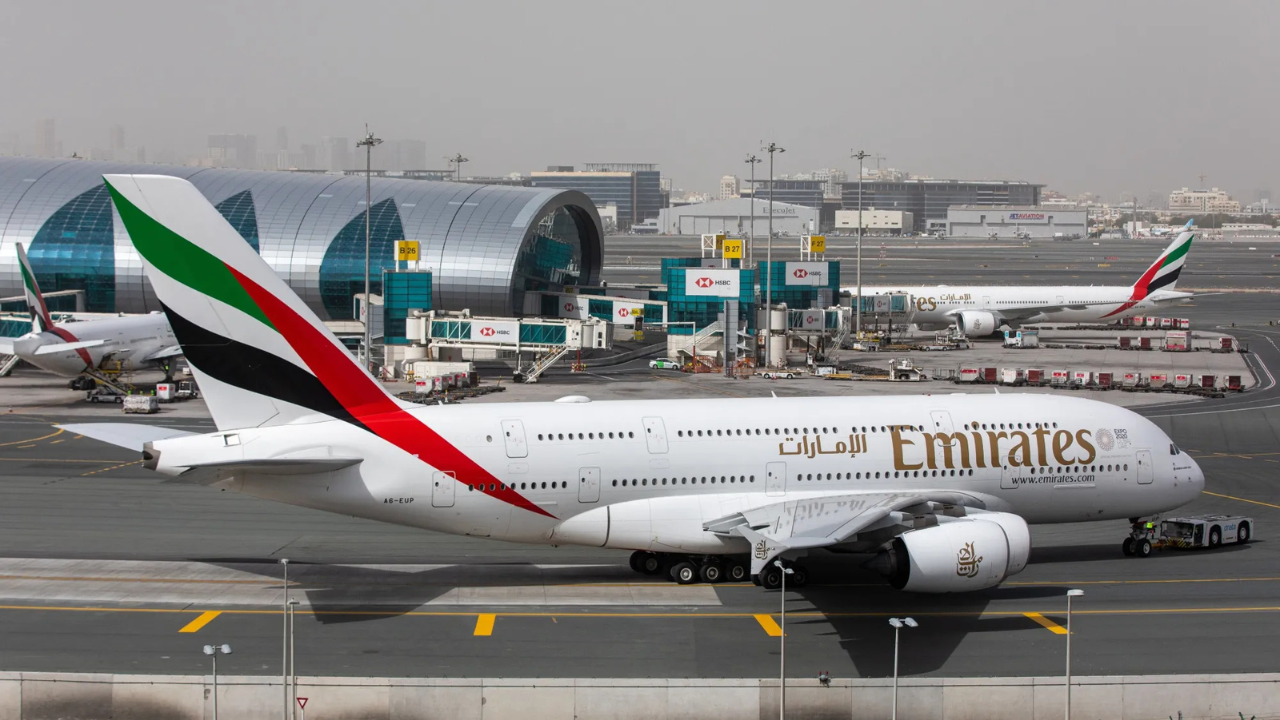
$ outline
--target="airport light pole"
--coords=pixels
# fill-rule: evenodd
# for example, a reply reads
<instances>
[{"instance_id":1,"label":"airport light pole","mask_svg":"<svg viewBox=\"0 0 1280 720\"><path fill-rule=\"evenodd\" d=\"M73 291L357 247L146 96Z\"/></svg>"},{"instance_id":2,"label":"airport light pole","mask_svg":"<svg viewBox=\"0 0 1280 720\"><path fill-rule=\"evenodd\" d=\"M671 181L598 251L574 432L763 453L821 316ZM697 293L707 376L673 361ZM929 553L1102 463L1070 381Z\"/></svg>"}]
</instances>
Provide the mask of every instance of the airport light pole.
<instances>
[{"instance_id":1,"label":"airport light pole","mask_svg":"<svg viewBox=\"0 0 1280 720\"><path fill-rule=\"evenodd\" d=\"M784 566L780 560L775 560L774 565L781 571L780 602L781 606L780 619L780 687L779 716L780 720L785 720L785 640L786 636L785 629L785 592L786 576L794 573L794 569Z\"/></svg>"},{"instance_id":2,"label":"airport light pole","mask_svg":"<svg viewBox=\"0 0 1280 720\"><path fill-rule=\"evenodd\" d=\"M204 645L203 650L204 654L210 656L212 660L212 682L213 712L213 720L218 720L218 701L217 678L217 655L219 652L223 654L231 654L232 650L230 644L223 644L219 646L209 645Z\"/></svg>"},{"instance_id":3,"label":"airport light pole","mask_svg":"<svg viewBox=\"0 0 1280 720\"><path fill-rule=\"evenodd\" d=\"M284 705L283 709L282 720L288 720L290 716L291 701L289 685L289 622L288 611L289 607L288 558L278 560L283 567L283 583L284 593L283 610L282 655L282 681Z\"/></svg>"},{"instance_id":4,"label":"airport light pole","mask_svg":"<svg viewBox=\"0 0 1280 720\"><path fill-rule=\"evenodd\" d=\"M297 693L297 679L294 646L294 629L295 609L301 602L297 600L288 600L289 647L290 684L293 689L292 695L296 701ZM291 710L293 717L297 717L296 707L295 703L290 703Z\"/></svg>"},{"instance_id":5,"label":"airport light pole","mask_svg":"<svg viewBox=\"0 0 1280 720\"><path fill-rule=\"evenodd\" d=\"M771 253L773 234L772 227L773 209L774 171L774 154L786 151L773 142L771 142L760 149L769 153L769 207L767 247L766 247L768 270L766 276L766 334L765 363L767 367L772 365L772 318L771 295L771 278L774 269L772 264ZM753 200L755 195L755 189L753 188Z\"/></svg>"},{"instance_id":6,"label":"airport light pole","mask_svg":"<svg viewBox=\"0 0 1280 720\"><path fill-rule=\"evenodd\" d=\"M861 342L861 303L862 294L861 271L863 227L862 205L863 193L863 161L870 155L861 150L850 156L857 159L859 163L858 178L858 217L856 263L856 286L857 284L855 315L855 337Z\"/></svg>"},{"instance_id":7,"label":"airport light pole","mask_svg":"<svg viewBox=\"0 0 1280 720\"><path fill-rule=\"evenodd\" d=\"M1084 591L1080 589L1069 589L1066 594L1067 600L1067 616L1065 686L1066 691L1065 712L1065 719L1070 720L1071 716L1071 616L1072 598L1076 597L1080 597L1084 595Z\"/></svg>"},{"instance_id":8,"label":"airport light pole","mask_svg":"<svg viewBox=\"0 0 1280 720\"><path fill-rule=\"evenodd\" d=\"M470 161L459 153L452 157L447 157L446 160L454 166L455 176L455 182L460 182L460 174L461 164Z\"/></svg>"},{"instance_id":9,"label":"airport light pole","mask_svg":"<svg viewBox=\"0 0 1280 720\"><path fill-rule=\"evenodd\" d=\"M372 148L383 142L380 138L375 138L366 125L366 136L356 144L358 148L362 147L366 149L366 201L365 206L366 226L364 275L364 367L371 372L372 362L371 331L372 313L370 291L370 249L371 227L371 154Z\"/></svg>"},{"instance_id":10,"label":"airport light pole","mask_svg":"<svg viewBox=\"0 0 1280 720\"><path fill-rule=\"evenodd\" d=\"M905 618L890 618L889 623L894 629L894 650L893 691L891 719L896 720L896 715L898 692L899 642L900 629L905 626L912 628L918 627L918 623L913 618L907 617Z\"/></svg>"},{"instance_id":11,"label":"airport light pole","mask_svg":"<svg viewBox=\"0 0 1280 720\"><path fill-rule=\"evenodd\" d=\"M754 181L755 166L763 161L753 154L749 154L745 161L750 165L750 184L752 191L750 202L750 225L748 249L747 255L748 261L748 266L754 267L753 260L754 228L754 212L755 188Z\"/></svg>"}]
</instances>

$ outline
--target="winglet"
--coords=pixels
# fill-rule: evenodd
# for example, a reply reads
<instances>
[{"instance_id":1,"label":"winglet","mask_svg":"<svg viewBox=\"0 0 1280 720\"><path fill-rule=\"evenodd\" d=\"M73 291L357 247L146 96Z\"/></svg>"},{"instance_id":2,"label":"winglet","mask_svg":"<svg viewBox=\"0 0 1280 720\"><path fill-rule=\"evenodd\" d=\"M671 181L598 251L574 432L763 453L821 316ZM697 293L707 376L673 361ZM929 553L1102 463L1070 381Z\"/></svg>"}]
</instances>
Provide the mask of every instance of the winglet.
<instances>
[{"instance_id":1,"label":"winglet","mask_svg":"<svg viewBox=\"0 0 1280 720\"><path fill-rule=\"evenodd\" d=\"M25 250L22 244L18 243L16 247L26 300L33 321L34 331L39 332L45 332L53 329L53 323L45 301L39 287Z\"/></svg>"}]
</instances>

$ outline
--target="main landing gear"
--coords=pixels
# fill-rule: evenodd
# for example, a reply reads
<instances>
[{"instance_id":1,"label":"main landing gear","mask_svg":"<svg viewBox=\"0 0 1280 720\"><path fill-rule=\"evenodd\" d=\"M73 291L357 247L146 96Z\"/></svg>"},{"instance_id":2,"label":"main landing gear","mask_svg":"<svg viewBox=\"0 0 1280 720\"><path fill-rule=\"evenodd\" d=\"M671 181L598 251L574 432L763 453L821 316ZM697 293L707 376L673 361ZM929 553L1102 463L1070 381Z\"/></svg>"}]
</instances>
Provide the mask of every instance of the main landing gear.
<instances>
[{"instance_id":1,"label":"main landing gear","mask_svg":"<svg viewBox=\"0 0 1280 720\"><path fill-rule=\"evenodd\" d=\"M733 582L738 583L750 580L755 584L771 590L781 587L781 570L771 565L758 576L750 576L750 566L744 559L732 556L690 555L636 551L630 556L630 567L638 573L671 579L680 584ZM794 587L802 587L807 580L807 571L799 564L788 564L794 571L787 579L787 584Z\"/></svg>"}]
</instances>

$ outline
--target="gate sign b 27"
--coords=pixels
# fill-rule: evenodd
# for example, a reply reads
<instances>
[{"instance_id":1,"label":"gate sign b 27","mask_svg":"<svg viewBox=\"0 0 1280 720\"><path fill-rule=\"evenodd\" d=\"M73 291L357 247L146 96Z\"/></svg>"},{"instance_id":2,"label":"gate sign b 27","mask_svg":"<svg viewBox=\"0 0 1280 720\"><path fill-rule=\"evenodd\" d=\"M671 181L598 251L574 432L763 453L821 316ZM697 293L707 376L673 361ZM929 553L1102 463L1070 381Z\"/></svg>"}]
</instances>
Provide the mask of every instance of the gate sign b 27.
<instances>
[{"instance_id":1,"label":"gate sign b 27","mask_svg":"<svg viewBox=\"0 0 1280 720\"><path fill-rule=\"evenodd\" d=\"M786 262L785 285L820 286L827 286L829 279L828 272L829 264L825 262Z\"/></svg>"},{"instance_id":2,"label":"gate sign b 27","mask_svg":"<svg viewBox=\"0 0 1280 720\"><path fill-rule=\"evenodd\" d=\"M485 321L471 320L470 325L470 341L477 342L499 344L517 344L519 337L519 323L510 321Z\"/></svg>"},{"instance_id":3,"label":"gate sign b 27","mask_svg":"<svg viewBox=\"0 0 1280 720\"><path fill-rule=\"evenodd\" d=\"M687 268L685 272L686 287L685 292L686 296L737 298L740 293L740 270L734 269Z\"/></svg>"}]
</instances>

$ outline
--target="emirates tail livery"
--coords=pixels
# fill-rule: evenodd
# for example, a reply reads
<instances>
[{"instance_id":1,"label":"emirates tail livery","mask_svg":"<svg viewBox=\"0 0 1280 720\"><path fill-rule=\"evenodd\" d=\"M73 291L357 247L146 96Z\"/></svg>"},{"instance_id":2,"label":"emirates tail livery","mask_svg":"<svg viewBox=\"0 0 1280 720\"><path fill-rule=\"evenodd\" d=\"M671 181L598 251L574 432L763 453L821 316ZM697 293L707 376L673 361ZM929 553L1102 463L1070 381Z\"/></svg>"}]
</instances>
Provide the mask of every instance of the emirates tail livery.
<instances>
[{"instance_id":1,"label":"emirates tail livery","mask_svg":"<svg viewBox=\"0 0 1280 720\"><path fill-rule=\"evenodd\" d=\"M162 366L182 353L164 315L159 313L85 320L70 323L54 324L23 246L19 243L16 248L27 303L33 321L33 331L18 338L0 338L0 354L14 355L35 366L64 377L74 377L86 372L108 367L126 371Z\"/></svg>"},{"instance_id":2,"label":"emirates tail livery","mask_svg":"<svg viewBox=\"0 0 1280 720\"><path fill-rule=\"evenodd\" d=\"M1194 293L1175 291L1176 284L1195 235L1189 220L1181 232L1132 286L943 286L921 287L862 287L863 296L910 293L914 306L910 321L924 330L940 330L955 324L962 333L973 336L992 335L1002 326L1016 327L1024 323L1053 322L1075 323L1108 322L1146 313L1153 309L1179 303L1195 297ZM857 288L844 288L855 295Z\"/></svg>"},{"instance_id":3,"label":"emirates tail livery","mask_svg":"<svg viewBox=\"0 0 1280 720\"><path fill-rule=\"evenodd\" d=\"M775 559L792 564L813 549L866 553L896 588L926 592L965 591L991 587L1024 568L1030 552L1029 524L1138 517L1173 509L1197 497L1205 484L1200 468L1152 422L1122 408L1087 400L1039 395L952 395L862 398L710 399L592 402L578 395L553 402L426 407L399 402L366 373L309 309L187 181L173 177L108 175L110 193L208 401L218 431L200 435L138 425L74 425L67 429L142 452L146 468L259 498L436 531L528 543L632 549L633 568L687 582L755 578L768 588L781 582ZM799 564L791 582L805 581Z\"/></svg>"}]
</instances>

